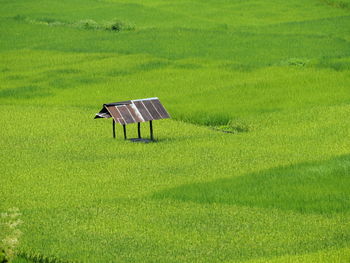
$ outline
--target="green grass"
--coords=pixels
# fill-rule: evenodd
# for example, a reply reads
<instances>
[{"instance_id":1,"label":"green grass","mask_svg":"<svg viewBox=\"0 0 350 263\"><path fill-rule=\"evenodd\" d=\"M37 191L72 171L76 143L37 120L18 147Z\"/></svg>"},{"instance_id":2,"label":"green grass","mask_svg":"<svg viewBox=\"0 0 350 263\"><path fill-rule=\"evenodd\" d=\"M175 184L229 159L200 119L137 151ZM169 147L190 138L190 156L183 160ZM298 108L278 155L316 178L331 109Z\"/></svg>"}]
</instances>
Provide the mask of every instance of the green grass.
<instances>
[{"instance_id":1,"label":"green grass","mask_svg":"<svg viewBox=\"0 0 350 263\"><path fill-rule=\"evenodd\" d=\"M252 207L275 208L286 210L293 210L302 213L319 213L323 214L340 213L348 213L350 208L349 189L350 156L346 155L326 162L307 164L300 164L293 166L275 168L268 170L243 176L221 179L211 182L200 183L181 186L177 188L164 191L154 196L161 198L170 198L179 199L182 201L193 201L201 203L216 203L233 204Z\"/></svg>"},{"instance_id":2,"label":"green grass","mask_svg":"<svg viewBox=\"0 0 350 263\"><path fill-rule=\"evenodd\" d=\"M19 206L23 220L19 262L318 262L348 262L350 257L349 169L350 143L350 15L347 1L296 0L288 1L206 1L192 0L170 1L121 1L115 0L93 1L10 1L2 0L0 15L0 110L1 114L0 211ZM172 120L156 121L154 126L157 143L135 144L122 140L122 128L117 126L117 140L111 139L111 121L92 119L103 103L121 100L158 96L172 116ZM116 19L133 30L104 30L103 25ZM136 125L129 125L129 137L137 137ZM148 127L144 123L141 134L148 135Z\"/></svg>"}]
</instances>

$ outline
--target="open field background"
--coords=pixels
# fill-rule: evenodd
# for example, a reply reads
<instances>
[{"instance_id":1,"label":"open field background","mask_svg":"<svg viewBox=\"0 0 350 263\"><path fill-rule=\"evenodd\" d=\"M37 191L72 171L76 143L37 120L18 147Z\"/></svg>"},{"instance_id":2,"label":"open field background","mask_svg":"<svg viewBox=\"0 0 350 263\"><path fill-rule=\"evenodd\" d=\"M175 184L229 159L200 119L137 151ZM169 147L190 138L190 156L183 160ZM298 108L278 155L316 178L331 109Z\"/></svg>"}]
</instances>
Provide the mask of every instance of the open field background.
<instances>
[{"instance_id":1,"label":"open field background","mask_svg":"<svg viewBox=\"0 0 350 263\"><path fill-rule=\"evenodd\" d=\"M35 261L42 262L193 262L350 262L350 2L346 0L299 0L281 1L195 0L163 1L74 0L68 1L0 0L0 110L1 116L0 211L17 206L22 212L21 262ZM174 119L154 122L158 143L143 145L123 141L119 126L116 142L111 137L111 121L92 119L103 103L128 99L158 96ZM105 30L115 18L125 23L121 31ZM136 137L136 127L131 125L127 132ZM144 124L143 133L148 134L148 126Z\"/></svg>"}]
</instances>

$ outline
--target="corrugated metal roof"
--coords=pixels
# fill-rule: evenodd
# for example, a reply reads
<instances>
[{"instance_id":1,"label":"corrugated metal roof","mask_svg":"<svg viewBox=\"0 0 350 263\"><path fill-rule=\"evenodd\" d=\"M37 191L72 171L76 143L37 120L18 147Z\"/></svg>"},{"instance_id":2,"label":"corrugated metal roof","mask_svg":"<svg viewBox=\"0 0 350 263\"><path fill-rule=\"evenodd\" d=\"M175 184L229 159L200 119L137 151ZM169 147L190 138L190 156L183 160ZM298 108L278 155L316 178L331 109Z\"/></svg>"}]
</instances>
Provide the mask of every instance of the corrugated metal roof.
<instances>
[{"instance_id":1,"label":"corrugated metal roof","mask_svg":"<svg viewBox=\"0 0 350 263\"><path fill-rule=\"evenodd\" d=\"M104 104L100 112L96 114L95 118L113 118L114 120L122 125L133 123L143 122L168 118L170 118L170 116L164 107L161 103L158 98L150 98L133 100L111 103Z\"/></svg>"}]
</instances>

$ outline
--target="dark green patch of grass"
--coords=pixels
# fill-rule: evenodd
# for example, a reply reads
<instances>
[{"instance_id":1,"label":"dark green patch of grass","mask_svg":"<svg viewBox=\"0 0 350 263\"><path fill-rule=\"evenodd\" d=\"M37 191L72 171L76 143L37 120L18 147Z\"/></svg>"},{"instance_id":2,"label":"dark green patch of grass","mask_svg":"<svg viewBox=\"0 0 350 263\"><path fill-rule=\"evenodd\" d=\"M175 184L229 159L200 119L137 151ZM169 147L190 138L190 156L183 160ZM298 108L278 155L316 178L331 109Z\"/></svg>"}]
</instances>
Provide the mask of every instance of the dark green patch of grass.
<instances>
[{"instance_id":1,"label":"dark green patch of grass","mask_svg":"<svg viewBox=\"0 0 350 263\"><path fill-rule=\"evenodd\" d=\"M335 59L329 58L321 59L316 65L316 67L323 68L330 68L336 71L346 71L350 70L350 57L346 57L344 58L333 58Z\"/></svg>"},{"instance_id":2,"label":"dark green patch of grass","mask_svg":"<svg viewBox=\"0 0 350 263\"><path fill-rule=\"evenodd\" d=\"M21 75L10 75L4 78L7 80L21 80L25 78L25 76Z\"/></svg>"},{"instance_id":3,"label":"dark green patch of grass","mask_svg":"<svg viewBox=\"0 0 350 263\"><path fill-rule=\"evenodd\" d=\"M0 71L1 72L5 73L3 72L9 72L11 70L8 68L2 68Z\"/></svg>"},{"instance_id":4,"label":"dark green patch of grass","mask_svg":"<svg viewBox=\"0 0 350 263\"><path fill-rule=\"evenodd\" d=\"M77 22L73 23L74 27L90 30L91 28L91 30L95 30L100 29L100 25L95 21L91 19L87 19L85 20L81 20Z\"/></svg>"},{"instance_id":5,"label":"dark green patch of grass","mask_svg":"<svg viewBox=\"0 0 350 263\"><path fill-rule=\"evenodd\" d=\"M17 99L15 98L22 99L30 99L40 97L44 97L51 96L52 94L42 89L41 87L31 85L33 86L23 86L15 88L12 88L0 90L0 98L10 98Z\"/></svg>"},{"instance_id":6,"label":"dark green patch of grass","mask_svg":"<svg viewBox=\"0 0 350 263\"><path fill-rule=\"evenodd\" d=\"M135 29L135 25L131 24L132 23L122 21L117 19L112 19L114 20L106 22L103 24L103 28L110 31L118 31L116 32L123 31L134 31Z\"/></svg>"},{"instance_id":7,"label":"dark green patch of grass","mask_svg":"<svg viewBox=\"0 0 350 263\"><path fill-rule=\"evenodd\" d=\"M75 74L82 73L82 71L78 69L75 69L66 68L62 69L57 69L48 71L45 73L52 74L60 75L64 74L62 75L69 74Z\"/></svg>"},{"instance_id":8,"label":"dark green patch of grass","mask_svg":"<svg viewBox=\"0 0 350 263\"><path fill-rule=\"evenodd\" d=\"M140 73L146 72L154 70L159 70L167 67L171 65L173 65L168 61L157 60L153 60L148 62L140 64L130 68L124 69L122 69L112 70L107 73L107 75L112 77L125 76Z\"/></svg>"},{"instance_id":9,"label":"dark green patch of grass","mask_svg":"<svg viewBox=\"0 0 350 263\"><path fill-rule=\"evenodd\" d=\"M215 126L212 128L215 130L221 131L226 133L230 133L234 134L248 132L253 130L253 127L250 125L240 121L235 121L231 120L227 125Z\"/></svg>"},{"instance_id":10,"label":"dark green patch of grass","mask_svg":"<svg viewBox=\"0 0 350 263\"><path fill-rule=\"evenodd\" d=\"M33 24L53 26L62 26L82 29L91 30L102 30L118 32L123 31L135 31L135 25L131 23L119 20L120 19L113 19L109 21L105 21L101 23L99 23L91 19L85 19L74 22L69 22L60 20L50 17L35 18L31 18L21 15L17 15L12 18L16 21L28 23Z\"/></svg>"},{"instance_id":11,"label":"dark green patch of grass","mask_svg":"<svg viewBox=\"0 0 350 263\"><path fill-rule=\"evenodd\" d=\"M306 66L309 62L309 60L308 59L298 58L290 58L282 62L281 63L282 66L289 66L302 67Z\"/></svg>"},{"instance_id":12,"label":"dark green patch of grass","mask_svg":"<svg viewBox=\"0 0 350 263\"><path fill-rule=\"evenodd\" d=\"M229 114L221 113L208 112L202 111L204 112L191 112L181 113L177 115L177 118L182 121L194 123L199 125L210 126L216 126L227 125L229 122L231 118Z\"/></svg>"},{"instance_id":13,"label":"dark green patch of grass","mask_svg":"<svg viewBox=\"0 0 350 263\"><path fill-rule=\"evenodd\" d=\"M177 63L173 65L173 67L183 69L198 69L202 68L202 66L198 64L188 63Z\"/></svg>"},{"instance_id":14,"label":"dark green patch of grass","mask_svg":"<svg viewBox=\"0 0 350 263\"><path fill-rule=\"evenodd\" d=\"M248 175L215 180L210 182L184 185L155 194L154 197L159 198L170 198L185 201L190 201L202 203L221 203L233 205L240 205L254 207L274 208L286 210L293 210L302 213L319 213L323 214L338 213L350 213L350 155L346 155L328 161L295 165L288 167L281 167Z\"/></svg>"},{"instance_id":15,"label":"dark green patch of grass","mask_svg":"<svg viewBox=\"0 0 350 263\"><path fill-rule=\"evenodd\" d=\"M109 70L111 71L107 72L107 75L112 77L125 76L132 74L133 74L133 72L129 70L121 70L117 69L119 70Z\"/></svg>"},{"instance_id":16,"label":"dark green patch of grass","mask_svg":"<svg viewBox=\"0 0 350 263\"><path fill-rule=\"evenodd\" d=\"M13 263L76 263L79 261L67 260L63 260L57 257L53 256L47 256L31 251L27 251L25 252L21 252L19 253L17 258L16 259Z\"/></svg>"},{"instance_id":17,"label":"dark green patch of grass","mask_svg":"<svg viewBox=\"0 0 350 263\"><path fill-rule=\"evenodd\" d=\"M68 89L77 87L79 85L89 85L103 82L104 80L103 78L99 77L92 77L81 75L80 76L73 78L66 78L63 76L51 78L53 79L48 82L49 86L49 89Z\"/></svg>"},{"instance_id":18,"label":"dark green patch of grass","mask_svg":"<svg viewBox=\"0 0 350 263\"><path fill-rule=\"evenodd\" d=\"M170 65L170 62L166 61L152 61L142 64L139 65L135 67L135 71L146 71L158 69L164 68Z\"/></svg>"},{"instance_id":19,"label":"dark green patch of grass","mask_svg":"<svg viewBox=\"0 0 350 263\"><path fill-rule=\"evenodd\" d=\"M238 71L245 72L249 72L253 70L258 68L259 67L255 65L243 64L228 63L223 65L222 64L222 68L226 70Z\"/></svg>"},{"instance_id":20,"label":"dark green patch of grass","mask_svg":"<svg viewBox=\"0 0 350 263\"><path fill-rule=\"evenodd\" d=\"M350 9L350 1L348 0L320 0L331 6L344 9Z\"/></svg>"}]
</instances>

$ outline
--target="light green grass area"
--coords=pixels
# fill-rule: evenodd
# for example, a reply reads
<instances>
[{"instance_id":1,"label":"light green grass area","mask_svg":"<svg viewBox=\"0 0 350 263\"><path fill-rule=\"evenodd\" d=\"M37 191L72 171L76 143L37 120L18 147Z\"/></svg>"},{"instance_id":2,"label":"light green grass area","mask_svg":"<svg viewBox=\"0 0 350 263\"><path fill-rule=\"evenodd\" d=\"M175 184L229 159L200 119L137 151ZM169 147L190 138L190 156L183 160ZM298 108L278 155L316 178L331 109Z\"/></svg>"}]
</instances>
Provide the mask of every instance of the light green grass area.
<instances>
[{"instance_id":1,"label":"light green grass area","mask_svg":"<svg viewBox=\"0 0 350 263\"><path fill-rule=\"evenodd\" d=\"M194 0L165 1L157 0L17 1L1 0L0 21L0 110L1 116L0 211L17 206L22 213L21 237L17 262L243 262L247 263L276 262L349 262L350 258L350 20L349 0L270 1ZM158 96L173 118L154 122L156 143L135 144L122 140L122 128L117 125L117 139L113 141L111 120L93 120L103 103ZM127 127L129 137L136 137L137 129L134 124ZM142 134L148 136L148 124L142 124ZM118 28L111 26L116 20Z\"/></svg>"}]
</instances>

